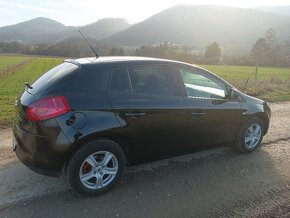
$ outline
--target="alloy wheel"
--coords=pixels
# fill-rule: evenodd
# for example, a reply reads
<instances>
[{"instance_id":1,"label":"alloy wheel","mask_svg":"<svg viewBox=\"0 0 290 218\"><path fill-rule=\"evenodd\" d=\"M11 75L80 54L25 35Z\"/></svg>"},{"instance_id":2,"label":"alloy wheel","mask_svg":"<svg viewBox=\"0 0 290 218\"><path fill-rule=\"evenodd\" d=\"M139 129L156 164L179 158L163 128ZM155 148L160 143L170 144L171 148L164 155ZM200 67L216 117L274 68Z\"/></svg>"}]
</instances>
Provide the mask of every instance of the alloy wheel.
<instances>
[{"instance_id":1,"label":"alloy wheel","mask_svg":"<svg viewBox=\"0 0 290 218\"><path fill-rule=\"evenodd\" d=\"M247 130L245 136L245 144L248 149L252 149L256 147L258 144L261 138L262 134L262 127L257 123L253 123Z\"/></svg>"},{"instance_id":2,"label":"alloy wheel","mask_svg":"<svg viewBox=\"0 0 290 218\"><path fill-rule=\"evenodd\" d=\"M92 154L85 159L81 165L79 173L79 178L82 184L86 187L93 190L100 189L105 187L111 183L115 177L118 171L118 161L115 155L112 153L108 151L99 151L97 152Z\"/></svg>"}]
</instances>

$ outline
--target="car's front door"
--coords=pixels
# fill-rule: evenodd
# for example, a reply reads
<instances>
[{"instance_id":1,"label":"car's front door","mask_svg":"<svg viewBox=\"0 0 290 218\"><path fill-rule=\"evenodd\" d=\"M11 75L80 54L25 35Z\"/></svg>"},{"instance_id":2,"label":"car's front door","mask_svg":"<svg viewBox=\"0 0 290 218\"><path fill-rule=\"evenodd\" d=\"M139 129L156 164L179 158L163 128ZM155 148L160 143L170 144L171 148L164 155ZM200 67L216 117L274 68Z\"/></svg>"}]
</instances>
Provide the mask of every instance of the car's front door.
<instances>
[{"instance_id":1,"label":"car's front door","mask_svg":"<svg viewBox=\"0 0 290 218\"><path fill-rule=\"evenodd\" d=\"M211 74L198 68L192 67L175 67L180 76L185 92L188 104L188 115L189 127L188 144L189 148L193 148L193 147L232 142L236 139L240 124L241 116L242 112L239 100L232 100L228 98L228 90L229 88L227 84L218 78Z\"/></svg>"},{"instance_id":2,"label":"car's front door","mask_svg":"<svg viewBox=\"0 0 290 218\"><path fill-rule=\"evenodd\" d=\"M112 72L111 80L109 90L109 96L112 107L119 121L124 128L131 145L131 152L135 162L142 161L148 158L153 158L170 155L184 151L186 149L187 123L187 100L179 95L178 85L176 76L168 65L147 65L145 66L136 66L125 68L117 69Z\"/></svg>"}]
</instances>

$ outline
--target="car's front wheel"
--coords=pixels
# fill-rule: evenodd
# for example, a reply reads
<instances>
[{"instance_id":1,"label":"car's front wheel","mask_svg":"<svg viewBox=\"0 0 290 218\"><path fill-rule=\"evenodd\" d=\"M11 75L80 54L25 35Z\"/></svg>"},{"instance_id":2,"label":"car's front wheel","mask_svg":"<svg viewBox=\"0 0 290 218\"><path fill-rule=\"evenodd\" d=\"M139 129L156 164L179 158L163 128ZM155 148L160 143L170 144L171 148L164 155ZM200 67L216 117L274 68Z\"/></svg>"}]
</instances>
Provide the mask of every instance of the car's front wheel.
<instances>
[{"instance_id":1,"label":"car's front wheel","mask_svg":"<svg viewBox=\"0 0 290 218\"><path fill-rule=\"evenodd\" d=\"M260 145L264 134L264 127L263 123L260 119L255 117L248 120L241 129L238 139L236 143L236 149L240 152L244 153L248 153L253 151L257 149Z\"/></svg>"},{"instance_id":2,"label":"car's front wheel","mask_svg":"<svg viewBox=\"0 0 290 218\"><path fill-rule=\"evenodd\" d=\"M110 190L120 179L125 167L125 156L123 151L119 145L114 142L110 140L105 139L101 139L85 144L80 150L76 152L68 163L66 169L66 178L68 183L73 190L80 194L91 195L98 195Z\"/></svg>"}]
</instances>

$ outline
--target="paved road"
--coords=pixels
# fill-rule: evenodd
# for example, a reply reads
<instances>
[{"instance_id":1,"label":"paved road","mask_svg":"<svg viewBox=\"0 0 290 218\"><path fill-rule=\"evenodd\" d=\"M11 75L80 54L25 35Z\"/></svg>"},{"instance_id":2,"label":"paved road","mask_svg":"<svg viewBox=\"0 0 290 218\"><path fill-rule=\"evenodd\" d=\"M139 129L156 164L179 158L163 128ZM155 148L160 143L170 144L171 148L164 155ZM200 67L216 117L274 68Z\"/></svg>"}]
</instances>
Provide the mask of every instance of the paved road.
<instances>
[{"instance_id":1,"label":"paved road","mask_svg":"<svg viewBox=\"0 0 290 218\"><path fill-rule=\"evenodd\" d=\"M1 155L0 178L0 217L78 217L82 216L91 217L225 217L239 217L243 216L252 217L290 217L290 103L272 104L273 117L269 133L264 139L262 148L249 155L242 155L235 152L229 147L221 147L147 164L136 166L127 170L120 184L110 192L102 196L93 198L83 197L73 193L66 186L63 178L51 178L38 175L25 168L22 164L15 160L9 162ZM2 130L0 149L4 150L3 154L10 154L6 149L11 137L9 131Z\"/></svg>"}]
</instances>

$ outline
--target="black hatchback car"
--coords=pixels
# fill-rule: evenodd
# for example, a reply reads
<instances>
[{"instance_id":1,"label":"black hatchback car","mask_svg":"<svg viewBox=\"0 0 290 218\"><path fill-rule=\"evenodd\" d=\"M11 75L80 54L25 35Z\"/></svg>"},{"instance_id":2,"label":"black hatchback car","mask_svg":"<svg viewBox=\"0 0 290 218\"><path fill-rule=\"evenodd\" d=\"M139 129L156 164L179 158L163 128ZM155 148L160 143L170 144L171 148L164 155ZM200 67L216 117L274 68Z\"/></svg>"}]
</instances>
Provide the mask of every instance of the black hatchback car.
<instances>
[{"instance_id":1,"label":"black hatchback car","mask_svg":"<svg viewBox=\"0 0 290 218\"><path fill-rule=\"evenodd\" d=\"M31 169L42 174L56 176L64 172L68 183L72 189L81 194L94 195L100 194L112 188L119 180L126 166L138 163L189 152L198 147L231 143L238 151L246 153L251 152L260 145L263 137L268 130L271 111L267 102L245 95L217 76L202 68L188 64L169 60L149 58L131 57L100 57L68 60L44 74L31 85L27 84L25 89L15 103L16 113L13 130L14 134L13 147L19 159Z\"/></svg>"}]
</instances>

